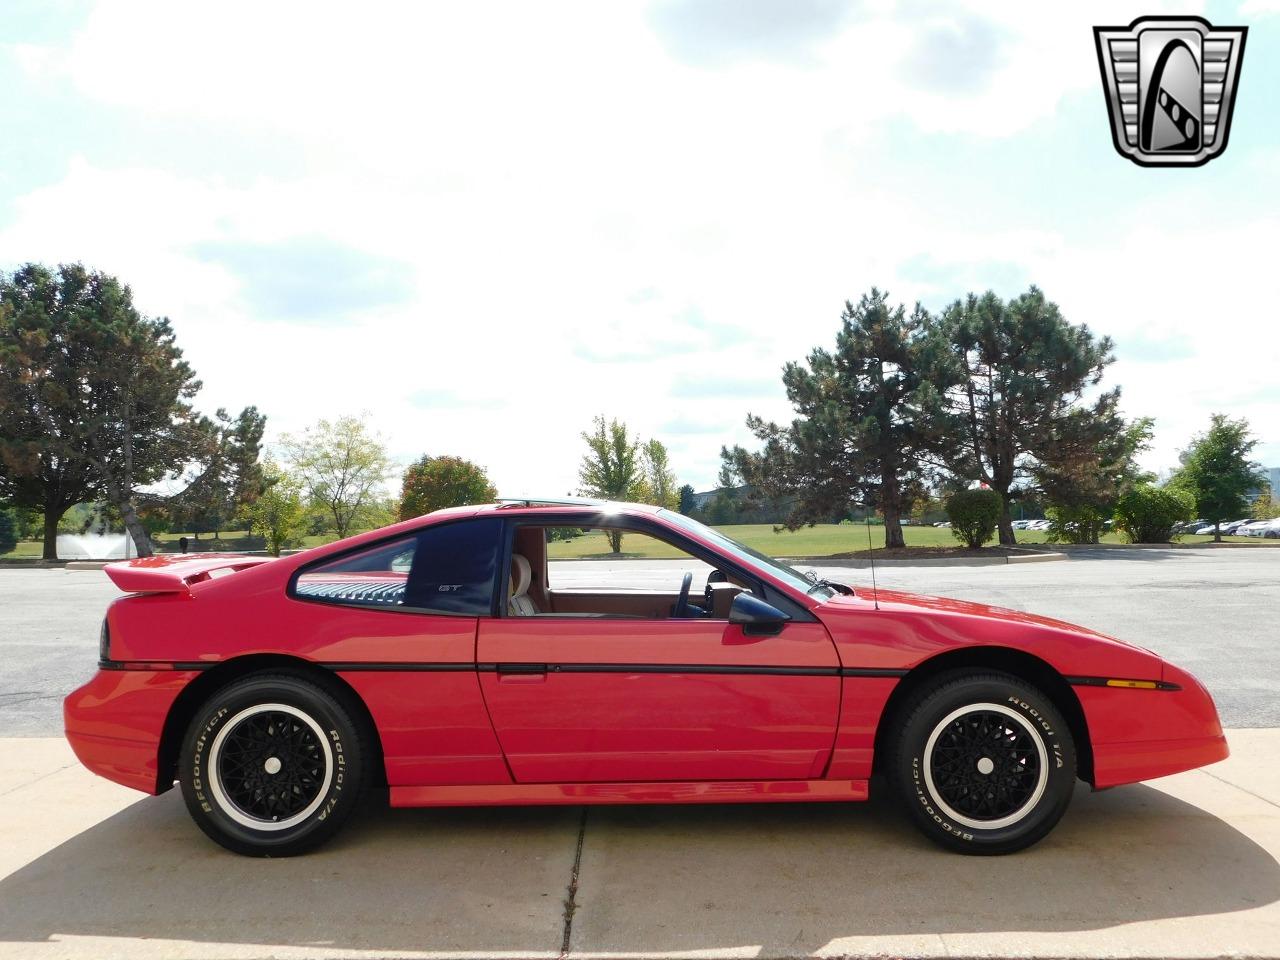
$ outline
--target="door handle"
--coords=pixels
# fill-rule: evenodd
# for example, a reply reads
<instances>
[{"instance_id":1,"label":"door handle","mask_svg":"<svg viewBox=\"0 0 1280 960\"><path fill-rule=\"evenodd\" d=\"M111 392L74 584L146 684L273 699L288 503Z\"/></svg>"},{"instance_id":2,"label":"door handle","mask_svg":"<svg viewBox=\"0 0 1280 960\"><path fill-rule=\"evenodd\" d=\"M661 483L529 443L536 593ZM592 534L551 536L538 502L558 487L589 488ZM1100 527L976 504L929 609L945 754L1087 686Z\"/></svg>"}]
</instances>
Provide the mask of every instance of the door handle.
<instances>
[{"instance_id":1,"label":"door handle","mask_svg":"<svg viewBox=\"0 0 1280 960\"><path fill-rule=\"evenodd\" d=\"M521 663L499 663L495 665L499 682L508 683L530 683L545 682L547 676L548 668L546 664Z\"/></svg>"}]
</instances>

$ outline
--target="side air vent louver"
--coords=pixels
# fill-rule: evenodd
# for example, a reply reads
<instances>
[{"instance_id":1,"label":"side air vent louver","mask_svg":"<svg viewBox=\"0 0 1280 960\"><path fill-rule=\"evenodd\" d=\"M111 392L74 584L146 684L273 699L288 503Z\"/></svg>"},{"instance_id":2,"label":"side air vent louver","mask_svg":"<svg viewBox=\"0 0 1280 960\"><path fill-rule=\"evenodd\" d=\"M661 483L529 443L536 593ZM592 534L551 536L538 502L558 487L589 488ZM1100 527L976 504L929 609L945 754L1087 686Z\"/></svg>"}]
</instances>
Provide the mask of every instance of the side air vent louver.
<instances>
[{"instance_id":1,"label":"side air vent louver","mask_svg":"<svg viewBox=\"0 0 1280 960\"><path fill-rule=\"evenodd\" d=\"M405 587L403 582L380 583L318 582L300 582L295 590L299 596L379 604L402 604Z\"/></svg>"}]
</instances>

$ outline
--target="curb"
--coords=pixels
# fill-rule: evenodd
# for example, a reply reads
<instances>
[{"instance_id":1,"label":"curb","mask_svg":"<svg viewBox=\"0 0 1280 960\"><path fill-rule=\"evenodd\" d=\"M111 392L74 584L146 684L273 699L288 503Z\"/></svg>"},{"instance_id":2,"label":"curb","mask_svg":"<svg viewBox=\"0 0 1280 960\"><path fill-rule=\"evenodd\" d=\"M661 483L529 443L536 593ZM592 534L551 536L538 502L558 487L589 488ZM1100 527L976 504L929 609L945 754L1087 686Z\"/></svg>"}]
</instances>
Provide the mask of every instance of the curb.
<instances>
[{"instance_id":1,"label":"curb","mask_svg":"<svg viewBox=\"0 0 1280 960\"><path fill-rule=\"evenodd\" d=\"M108 563L120 562L122 561L87 560L67 561L64 567L68 570L83 571L98 571L103 570Z\"/></svg>"},{"instance_id":2,"label":"curb","mask_svg":"<svg viewBox=\"0 0 1280 960\"><path fill-rule=\"evenodd\" d=\"M1154 550L1164 549L1187 550L1220 549L1232 549L1241 548L1245 549L1268 548L1276 549L1278 545L1268 543L1268 538L1255 538L1250 541L1188 543L1178 542L1154 543L1111 543L1089 544L1057 544L1055 548L1066 551L1085 550Z\"/></svg>"}]
</instances>

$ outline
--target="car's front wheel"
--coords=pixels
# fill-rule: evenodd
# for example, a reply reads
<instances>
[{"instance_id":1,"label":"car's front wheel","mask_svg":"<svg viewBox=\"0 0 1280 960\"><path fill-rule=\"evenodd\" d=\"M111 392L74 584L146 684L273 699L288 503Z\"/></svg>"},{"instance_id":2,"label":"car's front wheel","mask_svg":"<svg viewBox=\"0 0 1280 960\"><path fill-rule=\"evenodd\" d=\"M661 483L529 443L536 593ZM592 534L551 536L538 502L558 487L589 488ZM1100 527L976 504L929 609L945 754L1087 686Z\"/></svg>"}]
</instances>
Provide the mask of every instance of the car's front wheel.
<instances>
[{"instance_id":1,"label":"car's front wheel","mask_svg":"<svg viewBox=\"0 0 1280 960\"><path fill-rule=\"evenodd\" d=\"M926 835L947 848L970 854L1001 854L1023 849L1043 838L1066 812L1076 780L1076 753L1069 727L1051 699L1035 686L1005 673L957 673L944 674L916 693L899 716L905 718L891 750L889 775L915 822Z\"/></svg>"},{"instance_id":2,"label":"car's front wheel","mask_svg":"<svg viewBox=\"0 0 1280 960\"><path fill-rule=\"evenodd\" d=\"M335 833L357 803L364 777L364 751L359 729L345 706L331 692L301 677L284 674L248 676L219 690L200 708L188 729L180 759L179 778L188 810L201 829L218 843L240 854L263 856L290 856L316 847Z\"/></svg>"}]
</instances>

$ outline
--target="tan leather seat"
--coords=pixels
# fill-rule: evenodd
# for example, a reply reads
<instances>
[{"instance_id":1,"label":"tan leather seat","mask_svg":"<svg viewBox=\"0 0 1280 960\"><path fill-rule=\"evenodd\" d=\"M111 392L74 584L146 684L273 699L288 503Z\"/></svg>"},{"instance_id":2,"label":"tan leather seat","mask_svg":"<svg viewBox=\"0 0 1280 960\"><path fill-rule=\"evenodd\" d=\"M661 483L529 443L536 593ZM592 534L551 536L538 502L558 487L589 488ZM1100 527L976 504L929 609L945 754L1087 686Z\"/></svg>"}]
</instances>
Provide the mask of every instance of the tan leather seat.
<instances>
[{"instance_id":1,"label":"tan leather seat","mask_svg":"<svg viewBox=\"0 0 1280 960\"><path fill-rule=\"evenodd\" d=\"M532 579L530 562L522 555L513 553L511 568L511 582L508 612L510 616L534 616L540 612L532 599L527 594Z\"/></svg>"}]
</instances>

